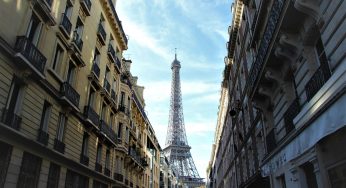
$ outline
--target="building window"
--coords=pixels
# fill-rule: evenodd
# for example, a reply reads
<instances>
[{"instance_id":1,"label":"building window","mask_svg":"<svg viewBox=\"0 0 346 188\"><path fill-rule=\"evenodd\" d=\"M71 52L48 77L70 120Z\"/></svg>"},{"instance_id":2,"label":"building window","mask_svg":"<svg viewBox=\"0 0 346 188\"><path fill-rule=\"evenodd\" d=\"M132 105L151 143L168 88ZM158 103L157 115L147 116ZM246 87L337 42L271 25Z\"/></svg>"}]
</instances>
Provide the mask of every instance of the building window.
<instances>
[{"instance_id":1,"label":"building window","mask_svg":"<svg viewBox=\"0 0 346 188\"><path fill-rule=\"evenodd\" d=\"M95 52L93 60L93 63L99 65L100 63L100 53L97 48L95 48Z\"/></svg>"},{"instance_id":2,"label":"building window","mask_svg":"<svg viewBox=\"0 0 346 188\"><path fill-rule=\"evenodd\" d=\"M105 167L106 169L110 169L110 151L108 148L106 152Z\"/></svg>"},{"instance_id":3,"label":"building window","mask_svg":"<svg viewBox=\"0 0 346 188\"><path fill-rule=\"evenodd\" d=\"M58 71L58 69L63 58L64 51L62 47L58 44L57 44L55 52L53 61L52 65L52 69L56 71Z\"/></svg>"},{"instance_id":4,"label":"building window","mask_svg":"<svg viewBox=\"0 0 346 188\"><path fill-rule=\"evenodd\" d=\"M124 101L125 103L124 99L125 101L125 94L122 90L121 95L120 102L121 106L124 106Z\"/></svg>"},{"instance_id":5,"label":"building window","mask_svg":"<svg viewBox=\"0 0 346 188\"><path fill-rule=\"evenodd\" d=\"M126 143L130 142L129 141L129 130L127 126L125 129L125 135L126 133L125 137L126 135L125 142Z\"/></svg>"},{"instance_id":6,"label":"building window","mask_svg":"<svg viewBox=\"0 0 346 188\"><path fill-rule=\"evenodd\" d=\"M27 152L24 152L23 154L21 166L18 180L17 184L17 188L37 187L39 178L42 160L42 159L38 157Z\"/></svg>"},{"instance_id":7,"label":"building window","mask_svg":"<svg viewBox=\"0 0 346 188\"><path fill-rule=\"evenodd\" d=\"M114 131L113 124L114 126L113 120L114 122L114 115L111 111L110 116L109 123L109 127L111 127Z\"/></svg>"},{"instance_id":8,"label":"building window","mask_svg":"<svg viewBox=\"0 0 346 188\"><path fill-rule=\"evenodd\" d=\"M51 104L46 101L45 100L42 112L40 127L41 130L47 133L48 133L48 126L51 110Z\"/></svg>"},{"instance_id":9,"label":"building window","mask_svg":"<svg viewBox=\"0 0 346 188\"><path fill-rule=\"evenodd\" d=\"M101 114L101 120L106 121L107 111L107 106L104 102L102 105Z\"/></svg>"},{"instance_id":10,"label":"building window","mask_svg":"<svg viewBox=\"0 0 346 188\"><path fill-rule=\"evenodd\" d=\"M98 164L101 164L102 152L102 144L98 144L97 148L96 161Z\"/></svg>"},{"instance_id":11,"label":"building window","mask_svg":"<svg viewBox=\"0 0 346 188\"><path fill-rule=\"evenodd\" d=\"M128 110L127 108L128 112L129 113L131 109L131 101L130 97L128 97L127 102L127 106Z\"/></svg>"},{"instance_id":12,"label":"building window","mask_svg":"<svg viewBox=\"0 0 346 188\"><path fill-rule=\"evenodd\" d=\"M94 106L95 96L95 91L91 88L90 87L89 95L88 106L93 107Z\"/></svg>"},{"instance_id":13,"label":"building window","mask_svg":"<svg viewBox=\"0 0 346 188\"><path fill-rule=\"evenodd\" d=\"M42 28L42 23L37 16L33 13L30 21L28 27L26 35L29 41L31 41L33 45L37 46L40 36Z\"/></svg>"},{"instance_id":14,"label":"building window","mask_svg":"<svg viewBox=\"0 0 346 188\"><path fill-rule=\"evenodd\" d=\"M48 175L47 188L58 188L59 184L60 172L60 166L54 163L50 163L49 173Z\"/></svg>"},{"instance_id":15,"label":"building window","mask_svg":"<svg viewBox=\"0 0 346 188\"><path fill-rule=\"evenodd\" d=\"M56 135L57 140L61 141L62 142L63 140L65 128L65 126L67 122L67 118L64 114L60 113L59 118L57 133L57 137Z\"/></svg>"},{"instance_id":16,"label":"building window","mask_svg":"<svg viewBox=\"0 0 346 188\"><path fill-rule=\"evenodd\" d=\"M82 38L84 27L83 23L78 17L77 21L76 26L74 33L74 40L81 40Z\"/></svg>"},{"instance_id":17,"label":"building window","mask_svg":"<svg viewBox=\"0 0 346 188\"><path fill-rule=\"evenodd\" d=\"M2 117L1 121L9 126L19 130L21 119L18 115L20 111L23 97L24 94L22 85L22 81L16 77L14 77L12 81L11 85L7 99L6 106L2 111Z\"/></svg>"},{"instance_id":18,"label":"building window","mask_svg":"<svg viewBox=\"0 0 346 188\"><path fill-rule=\"evenodd\" d=\"M285 176L283 173L281 176L277 177L277 179L279 183L281 188L286 188L286 185Z\"/></svg>"},{"instance_id":19,"label":"building window","mask_svg":"<svg viewBox=\"0 0 346 188\"><path fill-rule=\"evenodd\" d=\"M89 179L85 176L79 174L68 169L66 175L65 188L87 188L89 184Z\"/></svg>"},{"instance_id":20,"label":"building window","mask_svg":"<svg viewBox=\"0 0 346 188\"><path fill-rule=\"evenodd\" d=\"M68 68L67 77L66 81L71 85L73 85L75 77L76 67L76 66L70 61L68 65L69 65Z\"/></svg>"},{"instance_id":21,"label":"building window","mask_svg":"<svg viewBox=\"0 0 346 188\"><path fill-rule=\"evenodd\" d=\"M73 6L68 2L70 1L67 1L65 9L65 12L64 12L67 18L68 17L70 19L72 15L72 10Z\"/></svg>"},{"instance_id":22,"label":"building window","mask_svg":"<svg viewBox=\"0 0 346 188\"><path fill-rule=\"evenodd\" d=\"M122 135L122 125L124 124L120 123L119 122L118 129L118 135L117 133L118 139L121 139Z\"/></svg>"},{"instance_id":23,"label":"building window","mask_svg":"<svg viewBox=\"0 0 346 188\"><path fill-rule=\"evenodd\" d=\"M12 150L12 146L6 143L0 141L0 187L4 187L4 184L6 180L6 177L9 164L11 157Z\"/></svg>"},{"instance_id":24,"label":"building window","mask_svg":"<svg viewBox=\"0 0 346 188\"><path fill-rule=\"evenodd\" d=\"M308 163L303 164L301 167L304 172L306 185L307 188L314 188L318 187L317 184L316 176L315 175L314 171L314 167L312 163L310 162L306 162Z\"/></svg>"},{"instance_id":25,"label":"building window","mask_svg":"<svg viewBox=\"0 0 346 188\"><path fill-rule=\"evenodd\" d=\"M338 165L328 170L328 175L331 187L346 187L346 163L344 163L339 165Z\"/></svg>"},{"instance_id":26,"label":"building window","mask_svg":"<svg viewBox=\"0 0 346 188\"><path fill-rule=\"evenodd\" d=\"M107 188L108 186L107 185L96 180L93 180L93 188Z\"/></svg>"},{"instance_id":27,"label":"building window","mask_svg":"<svg viewBox=\"0 0 346 188\"><path fill-rule=\"evenodd\" d=\"M88 156L88 151L89 139L89 135L85 132L83 136L82 151L82 155L84 156Z\"/></svg>"}]
</instances>

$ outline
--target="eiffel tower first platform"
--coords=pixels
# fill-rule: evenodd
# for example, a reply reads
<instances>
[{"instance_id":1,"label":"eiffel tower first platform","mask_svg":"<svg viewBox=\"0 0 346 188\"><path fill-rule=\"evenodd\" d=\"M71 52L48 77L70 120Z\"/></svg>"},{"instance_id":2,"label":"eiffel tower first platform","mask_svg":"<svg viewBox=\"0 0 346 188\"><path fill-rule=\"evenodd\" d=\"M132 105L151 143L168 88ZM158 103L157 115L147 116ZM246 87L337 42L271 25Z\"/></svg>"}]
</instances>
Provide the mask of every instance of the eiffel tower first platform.
<instances>
[{"instance_id":1,"label":"eiffel tower first platform","mask_svg":"<svg viewBox=\"0 0 346 188\"><path fill-rule=\"evenodd\" d=\"M180 76L179 72L181 67L180 63L177 59L177 55L175 53L175 58L171 65L172 73L171 97L170 102L169 124L168 127L166 140L165 147L163 150L164 154L168 159L174 170L178 175L178 183L179 181L182 187L199 187L205 184L200 177L196 168L190 152L191 147L188 144L185 130L184 121L182 101L181 93Z\"/></svg>"}]
</instances>

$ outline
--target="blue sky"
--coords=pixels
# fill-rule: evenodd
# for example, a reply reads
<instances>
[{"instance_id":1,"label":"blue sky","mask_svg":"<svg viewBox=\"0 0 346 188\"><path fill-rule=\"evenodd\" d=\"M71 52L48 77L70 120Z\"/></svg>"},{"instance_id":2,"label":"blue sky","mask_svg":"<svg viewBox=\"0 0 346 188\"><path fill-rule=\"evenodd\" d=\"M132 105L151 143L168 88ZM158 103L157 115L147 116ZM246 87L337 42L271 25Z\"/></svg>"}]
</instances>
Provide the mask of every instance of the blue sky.
<instances>
[{"instance_id":1,"label":"blue sky","mask_svg":"<svg viewBox=\"0 0 346 188\"><path fill-rule=\"evenodd\" d=\"M162 148L164 148L168 123L171 79L171 72L170 65L174 58L174 48L177 48L178 59L181 63L181 79L185 126L189 145L192 147L191 152L196 166L201 177L206 177L205 172L210 157L211 147L214 137L220 94L222 71L224 67L224 56L226 55L227 29L230 24L231 16L230 9L232 0L118 0L116 6L125 31L129 38L129 49L124 53L124 57L132 59L131 73L139 77L138 84L145 87L144 94L146 105L145 109Z\"/></svg>"}]
</instances>

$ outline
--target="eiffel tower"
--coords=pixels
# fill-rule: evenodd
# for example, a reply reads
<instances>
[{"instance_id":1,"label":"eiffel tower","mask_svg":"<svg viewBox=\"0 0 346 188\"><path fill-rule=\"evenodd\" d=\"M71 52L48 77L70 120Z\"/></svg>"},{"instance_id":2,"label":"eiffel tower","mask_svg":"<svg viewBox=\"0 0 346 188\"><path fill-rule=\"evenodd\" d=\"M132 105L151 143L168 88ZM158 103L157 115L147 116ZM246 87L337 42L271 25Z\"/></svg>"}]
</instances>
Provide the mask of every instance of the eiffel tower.
<instances>
[{"instance_id":1,"label":"eiffel tower","mask_svg":"<svg viewBox=\"0 0 346 188\"><path fill-rule=\"evenodd\" d=\"M174 170L178 175L178 181L181 185L181 187L198 187L204 185L203 178L200 177L196 168L190 152L191 147L188 144L185 130L183 112L182 99L181 95L180 74L179 72L181 67L180 63L177 59L177 56L175 52L175 58L171 65L172 73L171 95L170 104L169 122L165 146L163 150L164 154L168 159Z\"/></svg>"}]
</instances>

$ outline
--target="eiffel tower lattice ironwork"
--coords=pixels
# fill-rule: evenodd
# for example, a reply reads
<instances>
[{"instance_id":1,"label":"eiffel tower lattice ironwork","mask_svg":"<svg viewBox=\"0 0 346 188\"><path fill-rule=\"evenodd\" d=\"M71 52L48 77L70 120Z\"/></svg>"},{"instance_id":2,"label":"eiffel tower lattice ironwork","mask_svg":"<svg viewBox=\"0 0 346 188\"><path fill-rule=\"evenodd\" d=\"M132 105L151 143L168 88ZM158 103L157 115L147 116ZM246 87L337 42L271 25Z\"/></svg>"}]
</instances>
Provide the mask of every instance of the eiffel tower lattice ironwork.
<instances>
[{"instance_id":1,"label":"eiffel tower lattice ironwork","mask_svg":"<svg viewBox=\"0 0 346 188\"><path fill-rule=\"evenodd\" d=\"M166 139L165 147L163 150L164 154L168 159L174 170L178 175L178 180L182 185L184 187L198 187L204 184L203 179L199 175L190 152L191 147L188 144L185 130L184 121L182 101L181 93L180 76L180 70L181 66L179 61L177 60L177 56L175 53L175 58L171 65L172 73L171 97L170 102L169 122Z\"/></svg>"}]
</instances>

